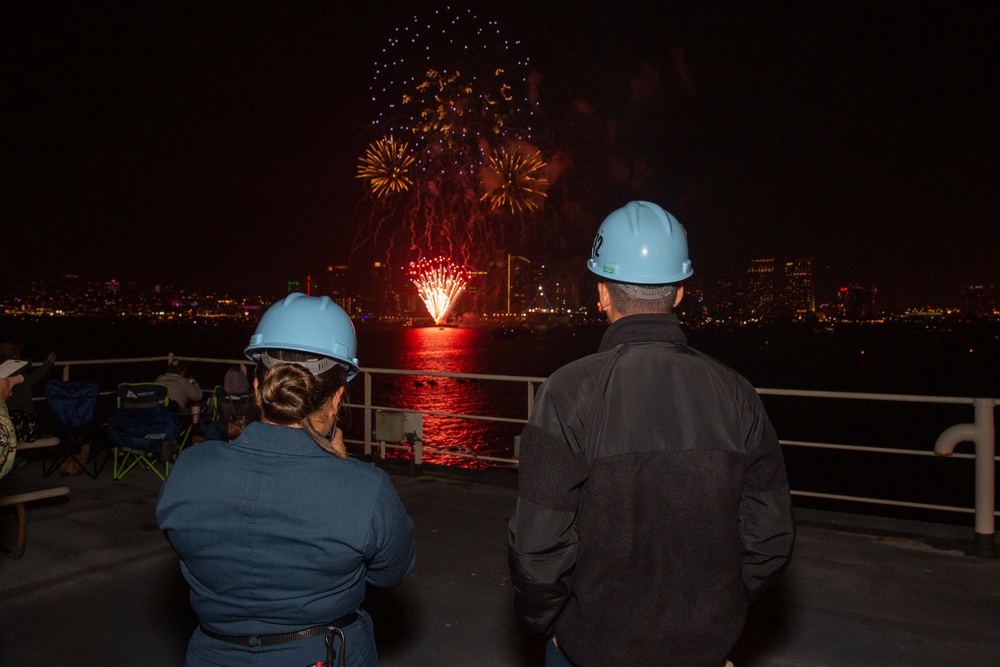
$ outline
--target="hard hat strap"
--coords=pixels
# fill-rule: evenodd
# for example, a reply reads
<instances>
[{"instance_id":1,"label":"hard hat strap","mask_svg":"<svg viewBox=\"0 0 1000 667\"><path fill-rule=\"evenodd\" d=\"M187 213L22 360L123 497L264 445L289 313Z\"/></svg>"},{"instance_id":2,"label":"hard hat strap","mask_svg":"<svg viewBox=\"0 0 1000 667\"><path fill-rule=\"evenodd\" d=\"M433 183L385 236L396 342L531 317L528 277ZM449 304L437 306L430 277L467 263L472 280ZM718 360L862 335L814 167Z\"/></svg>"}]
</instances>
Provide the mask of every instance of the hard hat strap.
<instances>
[{"instance_id":1,"label":"hard hat strap","mask_svg":"<svg viewBox=\"0 0 1000 667\"><path fill-rule=\"evenodd\" d=\"M658 285L639 285L624 283L617 283L623 291L634 298L648 300L660 299L668 295L673 286L672 284Z\"/></svg>"}]
</instances>

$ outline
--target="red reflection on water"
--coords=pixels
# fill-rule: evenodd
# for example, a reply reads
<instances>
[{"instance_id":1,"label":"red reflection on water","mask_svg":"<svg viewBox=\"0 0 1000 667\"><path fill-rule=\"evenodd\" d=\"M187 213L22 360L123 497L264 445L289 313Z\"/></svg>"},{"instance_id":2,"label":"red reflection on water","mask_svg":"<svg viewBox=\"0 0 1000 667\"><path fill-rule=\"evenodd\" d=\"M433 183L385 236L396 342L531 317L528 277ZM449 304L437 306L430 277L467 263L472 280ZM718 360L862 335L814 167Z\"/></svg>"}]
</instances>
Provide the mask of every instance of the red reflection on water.
<instances>
[{"instance_id":1,"label":"red reflection on water","mask_svg":"<svg viewBox=\"0 0 1000 667\"><path fill-rule=\"evenodd\" d=\"M418 411L510 417L525 417L527 413L527 386L522 383L446 377L378 375L373 379L373 404ZM419 327L403 330L398 340L397 358L391 367L443 373L483 373L484 348L491 339L489 333L479 329L447 327ZM423 415L423 441L426 448L471 452L481 455L512 457L514 436L520 433L521 425L434 415ZM425 454L426 462L471 467L486 467L473 459L437 454Z\"/></svg>"},{"instance_id":2,"label":"red reflection on water","mask_svg":"<svg viewBox=\"0 0 1000 667\"><path fill-rule=\"evenodd\" d=\"M478 343L480 330L454 327L417 327L404 329L401 338L401 347L398 355L407 362L404 367L435 372L477 372L469 368L477 365L473 357L482 353Z\"/></svg>"}]
</instances>

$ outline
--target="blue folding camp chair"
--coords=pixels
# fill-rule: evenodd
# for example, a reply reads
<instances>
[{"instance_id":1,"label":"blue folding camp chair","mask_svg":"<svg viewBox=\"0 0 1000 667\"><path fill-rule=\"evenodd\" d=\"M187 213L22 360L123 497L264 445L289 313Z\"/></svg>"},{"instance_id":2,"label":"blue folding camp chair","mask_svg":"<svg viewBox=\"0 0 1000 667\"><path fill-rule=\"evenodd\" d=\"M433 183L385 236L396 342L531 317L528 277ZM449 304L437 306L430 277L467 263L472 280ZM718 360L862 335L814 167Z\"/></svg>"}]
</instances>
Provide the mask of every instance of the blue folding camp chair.
<instances>
[{"instance_id":1,"label":"blue folding camp chair","mask_svg":"<svg viewBox=\"0 0 1000 667\"><path fill-rule=\"evenodd\" d=\"M117 408L108 420L108 440L113 449L114 469L113 479L119 480L134 468L149 470L163 479L169 474L170 466L180 452L182 444L182 432L177 419L167 407L169 401L166 384L149 382L145 383L121 383L117 392Z\"/></svg>"},{"instance_id":2,"label":"blue folding camp chair","mask_svg":"<svg viewBox=\"0 0 1000 667\"><path fill-rule=\"evenodd\" d=\"M41 450L43 457L43 476L48 476L61 467L64 462L71 458L91 479L96 479L110 456L98 428L96 413L99 394L97 383L50 380L45 387L48 421L46 432L59 438L59 445Z\"/></svg>"}]
</instances>

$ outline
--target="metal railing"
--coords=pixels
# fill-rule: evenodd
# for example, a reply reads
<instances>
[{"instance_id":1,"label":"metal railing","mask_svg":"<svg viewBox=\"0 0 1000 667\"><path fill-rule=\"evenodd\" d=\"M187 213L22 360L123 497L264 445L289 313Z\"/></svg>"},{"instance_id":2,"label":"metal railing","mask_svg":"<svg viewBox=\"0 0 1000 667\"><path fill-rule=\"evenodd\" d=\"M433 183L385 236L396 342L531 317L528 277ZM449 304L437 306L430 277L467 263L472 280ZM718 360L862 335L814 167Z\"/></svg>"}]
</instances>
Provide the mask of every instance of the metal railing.
<instances>
[{"instance_id":1,"label":"metal railing","mask_svg":"<svg viewBox=\"0 0 1000 667\"><path fill-rule=\"evenodd\" d=\"M761 396L792 397L822 400L872 401L916 404L965 405L973 407L973 419L970 423L956 424L945 429L936 440L933 447L918 449L844 444L787 439L779 441L782 446L915 457L946 457L975 460L975 508L793 489L791 493L800 497L917 509L974 514L977 551L990 556L994 548L995 517L999 515L995 500L995 465L1000 458L996 457L994 411L1000 399L758 388ZM516 438L510 457L483 455L464 443L450 449L426 447L421 437L393 442L375 440L374 418L381 411L501 423L526 424L527 418L469 414L373 404L373 378L378 375L397 376L413 376L518 383L525 385L525 414L530 415L536 388L546 378L540 377L362 368L364 393L362 402L345 404L348 408L363 411L363 438L345 441L362 447L366 456L386 458L388 450L408 451L415 465L422 465L425 455L444 455L474 460L484 463L516 468L519 455ZM175 356L171 354L161 357L67 361L56 362L62 369L62 380L70 380L71 368L86 365L130 364L168 361L175 358L190 362L231 365L246 364L246 360ZM973 454L955 452L955 447L964 442L972 443L974 450Z\"/></svg>"},{"instance_id":2,"label":"metal railing","mask_svg":"<svg viewBox=\"0 0 1000 667\"><path fill-rule=\"evenodd\" d=\"M952 425L939 435L932 449L924 450L850 445L789 440L778 440L784 446L809 447L822 449L923 457L934 456L975 459L975 508L970 508L858 496L791 490L792 495L833 500L840 500L879 505L975 514L975 551L978 555L991 556L995 554L995 519L1000 513L996 510L995 493L995 470L998 459L995 453L995 408L1000 399L992 398L970 398L915 395L758 388L758 393L763 395L825 399L856 400L946 405L972 405L974 410L973 423ZM973 454L954 453L955 446L963 442L971 442L975 449Z\"/></svg>"},{"instance_id":3,"label":"metal railing","mask_svg":"<svg viewBox=\"0 0 1000 667\"><path fill-rule=\"evenodd\" d=\"M517 466L519 456L517 440L514 445L512 457L499 457L480 454L464 445L457 450L427 447L420 438L404 444L397 444L375 440L374 436L373 419L376 412L381 410L408 413L417 413L423 416L444 417L502 423L527 424L527 418L463 414L428 410L403 409L397 406L379 406L372 403L373 379L375 375L434 377L519 383L526 383L526 414L530 414L531 407L534 401L535 386L545 381L545 377L539 377L401 370L397 369L361 369L364 379L364 401L360 404L346 404L350 408L364 410L364 440L349 440L345 442L363 445L366 456L371 456L374 448L378 448L380 458L385 458L387 449L411 449L415 465L422 465L425 454L454 456L483 462L512 466Z\"/></svg>"}]
</instances>

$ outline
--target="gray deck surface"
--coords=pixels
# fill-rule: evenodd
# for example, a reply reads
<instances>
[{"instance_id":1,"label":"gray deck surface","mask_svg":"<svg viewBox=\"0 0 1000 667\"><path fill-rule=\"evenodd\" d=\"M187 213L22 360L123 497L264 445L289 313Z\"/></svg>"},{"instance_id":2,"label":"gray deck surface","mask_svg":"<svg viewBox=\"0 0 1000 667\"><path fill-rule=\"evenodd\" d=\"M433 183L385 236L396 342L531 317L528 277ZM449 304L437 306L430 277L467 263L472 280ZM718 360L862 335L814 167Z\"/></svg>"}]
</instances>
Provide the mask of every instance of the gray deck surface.
<instances>
[{"instance_id":1,"label":"gray deck surface","mask_svg":"<svg viewBox=\"0 0 1000 667\"><path fill-rule=\"evenodd\" d=\"M0 559L0 666L9 667L140 665L150 667L182 665L188 635L195 624L176 558L155 525L154 508L160 481L150 473L133 471L124 480L113 482L109 466L96 481L83 476L42 478L37 460L0 480L0 494L64 485L72 487L70 498L36 502L27 507L28 544L22 560ZM1000 561L964 555L970 544L954 540L928 540L839 529L812 523L801 523L793 561L780 583L755 604L744 635L732 656L737 667L801 665L1000 665ZM504 528L515 503L515 490L509 487L425 476L416 479L393 474L393 480L417 528L418 556L416 571L395 589L371 591L366 606L374 617L381 665L542 665L542 643L526 635L512 610ZM0 509L0 540L7 547L15 542L14 511Z\"/></svg>"}]
</instances>

